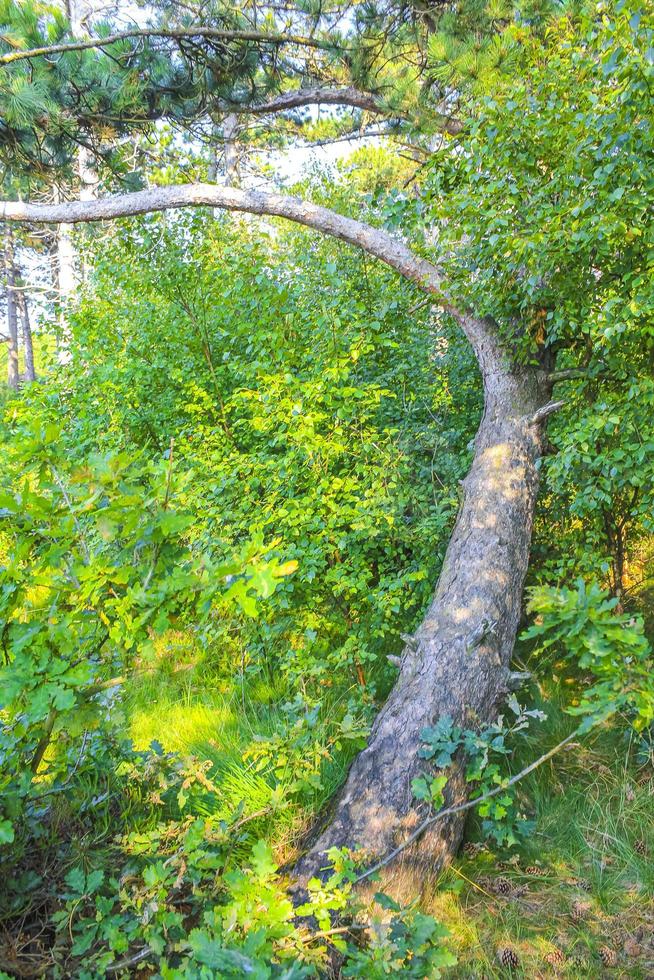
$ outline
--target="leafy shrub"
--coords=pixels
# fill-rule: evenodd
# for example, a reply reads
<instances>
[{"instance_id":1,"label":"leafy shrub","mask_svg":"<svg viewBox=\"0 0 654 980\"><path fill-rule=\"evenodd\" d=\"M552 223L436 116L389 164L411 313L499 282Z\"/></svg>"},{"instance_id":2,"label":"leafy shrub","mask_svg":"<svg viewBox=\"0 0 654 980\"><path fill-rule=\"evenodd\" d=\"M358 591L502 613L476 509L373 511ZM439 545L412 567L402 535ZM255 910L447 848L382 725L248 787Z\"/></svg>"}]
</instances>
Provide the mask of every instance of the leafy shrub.
<instances>
[{"instance_id":1,"label":"leafy shrub","mask_svg":"<svg viewBox=\"0 0 654 980\"><path fill-rule=\"evenodd\" d=\"M281 564L270 556L261 539L245 544L238 556L226 562L190 546L185 536L193 517L176 506L172 456L162 462L128 458L127 454L90 456L82 467L72 464L59 428L34 422L14 435L11 465L5 472L5 489L0 498L1 532L7 549L7 561L0 569L0 610L4 664L0 669L2 700L0 704L3 807L3 836L11 838L9 811L16 817L36 778L41 779L44 764L51 784L67 779L72 747L99 727L116 687L121 684L135 657L149 647L152 635L181 620L198 628L216 604L238 603L249 615L256 610L256 599L272 594L280 578L293 572L295 563Z\"/></svg>"},{"instance_id":2,"label":"leafy shrub","mask_svg":"<svg viewBox=\"0 0 654 980\"><path fill-rule=\"evenodd\" d=\"M127 223L98 251L90 290L73 315L73 360L57 397L52 390L43 411L63 417L72 452L127 451L146 445L162 455L174 435L177 475L190 474L183 491L184 506L194 512L193 536L233 552L255 532L282 540L285 559L299 561L297 574L279 587L254 622L235 613L212 625L211 645L228 664L241 657L247 675L283 679L313 700L328 687L349 691L355 712L389 686L393 674L385 657L401 648L401 633L411 629L426 605L458 503L457 480L462 475L480 399L472 362L454 333L426 310L408 315L416 291L379 268L329 242L307 242L306 235L284 228L276 238L247 227L185 215L174 220L154 218ZM324 289L313 288L318 276Z\"/></svg>"},{"instance_id":3,"label":"leafy shrub","mask_svg":"<svg viewBox=\"0 0 654 980\"><path fill-rule=\"evenodd\" d=\"M628 716L638 732L651 725L654 718L654 685L652 681L652 649L645 635L642 617L616 613L617 599L594 583L587 584L579 579L576 589L537 587L531 590L527 610L536 616L536 621L523 635L523 639L534 640L536 653L556 646L583 671L591 675L594 683L584 692L580 703L569 708L570 713L585 716L584 727L588 728L604 717L620 712Z\"/></svg>"},{"instance_id":4,"label":"leafy shrub","mask_svg":"<svg viewBox=\"0 0 654 980\"><path fill-rule=\"evenodd\" d=\"M412 790L416 798L427 802L436 811L442 807L449 777L447 772L456 758L465 758L464 778L471 788L471 799L480 799L477 810L482 819L482 831L499 845L510 847L533 829L533 823L519 812L513 791L507 787L505 791L483 800L489 793L506 786L509 778L505 764L507 757L515 750L515 736L525 733L534 719L543 720L546 716L539 709L527 709L519 704L514 694L508 698L509 720L501 714L496 721L477 730L460 728L449 716L442 716L434 726L423 729L421 736L423 744L419 752L421 758L430 760L439 774L416 777L412 782Z\"/></svg>"},{"instance_id":5,"label":"leafy shrub","mask_svg":"<svg viewBox=\"0 0 654 980\"><path fill-rule=\"evenodd\" d=\"M141 754L105 734L97 752L90 751L64 785L33 795L12 851L0 847L0 866L4 882L0 911L5 922L21 921L24 932L35 931L42 967L54 976L128 975L137 963L152 968L160 978L317 977L328 964L330 950L337 949L349 977L383 976L397 972L416 977L440 975L437 968L455 961L444 946L445 933L431 917L400 907L385 896L376 895L376 911L370 913L352 891L357 869L345 852L331 851L332 871L326 881L310 880L305 903L294 908L269 844L259 838L252 846L252 833L260 814L245 815L241 805L227 818L205 813L207 797L221 792L204 764L154 750ZM99 792L92 798L88 781L92 774ZM49 942L40 949L37 938L45 933Z\"/></svg>"}]
</instances>

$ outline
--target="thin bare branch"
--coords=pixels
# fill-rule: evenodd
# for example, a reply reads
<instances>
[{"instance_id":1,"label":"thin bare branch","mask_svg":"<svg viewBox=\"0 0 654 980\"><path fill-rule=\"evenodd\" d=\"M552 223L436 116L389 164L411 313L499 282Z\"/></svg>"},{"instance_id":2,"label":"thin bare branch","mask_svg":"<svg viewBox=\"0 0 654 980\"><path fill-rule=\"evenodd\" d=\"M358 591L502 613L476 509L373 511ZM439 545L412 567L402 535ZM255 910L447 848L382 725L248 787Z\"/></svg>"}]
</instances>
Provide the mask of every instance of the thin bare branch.
<instances>
[{"instance_id":1,"label":"thin bare branch","mask_svg":"<svg viewBox=\"0 0 654 980\"><path fill-rule=\"evenodd\" d=\"M155 38L180 39L197 37L216 40L252 42L275 45L298 45L326 50L331 46L328 42L305 36L292 34L268 34L264 32L252 31L226 30L201 26L176 29L140 28L110 34L103 37L86 38L81 40L64 42L35 48L11 51L0 56L0 65L38 57L46 57L56 54L106 47L123 40L151 37ZM7 36L1 39L9 43Z\"/></svg>"},{"instance_id":2,"label":"thin bare branch","mask_svg":"<svg viewBox=\"0 0 654 980\"><path fill-rule=\"evenodd\" d=\"M560 410L566 403L562 401L551 401L537 410L532 417L529 424L533 426L535 425L539 425L543 422L552 414Z\"/></svg>"},{"instance_id":3,"label":"thin bare branch","mask_svg":"<svg viewBox=\"0 0 654 980\"><path fill-rule=\"evenodd\" d=\"M104 968L107 974L113 974L121 972L135 966L152 955L152 951L149 946L140 949L132 955L126 958L117 961Z\"/></svg>"},{"instance_id":4,"label":"thin bare branch","mask_svg":"<svg viewBox=\"0 0 654 980\"><path fill-rule=\"evenodd\" d=\"M461 804L445 808L425 820L406 840L373 866L367 869L356 878L354 883L357 884L371 876L389 864L412 844L420 838L433 825L445 818L475 808L480 804L504 792L549 760L575 739L580 732L576 730L529 765L508 780L482 796L469 800Z\"/></svg>"}]
</instances>

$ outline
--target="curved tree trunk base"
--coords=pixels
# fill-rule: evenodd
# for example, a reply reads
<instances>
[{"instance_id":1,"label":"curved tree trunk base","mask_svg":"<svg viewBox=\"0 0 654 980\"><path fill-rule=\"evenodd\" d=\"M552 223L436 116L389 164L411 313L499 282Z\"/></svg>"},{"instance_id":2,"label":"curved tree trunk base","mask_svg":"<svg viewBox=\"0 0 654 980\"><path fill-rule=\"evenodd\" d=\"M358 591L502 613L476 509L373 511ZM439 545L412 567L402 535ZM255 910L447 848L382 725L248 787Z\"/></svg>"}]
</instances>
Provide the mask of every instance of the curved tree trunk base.
<instances>
[{"instance_id":1,"label":"curved tree trunk base","mask_svg":"<svg viewBox=\"0 0 654 980\"><path fill-rule=\"evenodd\" d=\"M446 715L463 728L478 728L494 719L510 688L510 662L520 615L538 485L537 462L541 454L542 420L538 414L549 394L545 371L538 369L507 370L501 354L489 344L481 343L477 351L485 386L485 410L475 441L475 456L463 485L464 498L448 548L434 598L423 622L404 651L398 680L375 722L368 745L355 760L339 796L331 822L297 864L294 872L300 886L330 864L325 853L334 846L365 852L365 867L375 863L403 843L429 815L426 805L413 799L410 781L430 768L418 755L422 730ZM396 898L414 898L426 881L433 878L460 846L466 817L459 813L436 824L383 870L382 887ZM445 792L446 806L465 801L467 789L461 765L451 773Z\"/></svg>"}]
</instances>

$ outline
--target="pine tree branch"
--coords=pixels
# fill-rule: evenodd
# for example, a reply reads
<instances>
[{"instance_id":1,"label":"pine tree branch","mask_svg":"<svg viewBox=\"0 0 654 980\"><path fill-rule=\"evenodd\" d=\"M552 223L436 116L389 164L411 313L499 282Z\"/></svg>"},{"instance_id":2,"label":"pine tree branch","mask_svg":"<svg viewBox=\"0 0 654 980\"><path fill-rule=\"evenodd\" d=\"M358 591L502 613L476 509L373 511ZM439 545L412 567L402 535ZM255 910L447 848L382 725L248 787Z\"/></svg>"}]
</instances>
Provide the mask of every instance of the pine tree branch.
<instances>
[{"instance_id":1,"label":"pine tree branch","mask_svg":"<svg viewBox=\"0 0 654 980\"><path fill-rule=\"evenodd\" d=\"M0 65L38 57L47 57L55 54L106 47L123 40L142 38L154 38L181 39L197 37L208 39L231 41L241 41L275 45L298 45L320 49L331 49L334 45L328 42L300 35L288 34L271 34L255 31L226 30L208 27L199 26L189 28L169 29L147 28L126 30L101 37L87 38L81 40L65 42L35 48L11 51L0 56ZM0 39L9 44L16 43L10 38L3 34Z\"/></svg>"},{"instance_id":2,"label":"pine tree branch","mask_svg":"<svg viewBox=\"0 0 654 980\"><path fill-rule=\"evenodd\" d=\"M224 110L231 113L260 115L286 111L311 105L323 104L348 106L374 113L379 113L387 111L381 99L372 93L361 91L352 86L340 88L319 87L315 88L301 88L282 93L264 102L258 103L224 103Z\"/></svg>"},{"instance_id":3,"label":"pine tree branch","mask_svg":"<svg viewBox=\"0 0 654 980\"><path fill-rule=\"evenodd\" d=\"M402 110L390 109L378 94L363 91L351 86L339 88L322 87L299 89L282 93L264 102L243 104L226 102L219 106L223 111L238 114L261 115L283 112L311 105L324 105L347 106L376 114L386 114L400 119L407 118ZM457 135L463 130L463 123L459 120L441 113L434 116L439 122L441 130L451 135Z\"/></svg>"}]
</instances>

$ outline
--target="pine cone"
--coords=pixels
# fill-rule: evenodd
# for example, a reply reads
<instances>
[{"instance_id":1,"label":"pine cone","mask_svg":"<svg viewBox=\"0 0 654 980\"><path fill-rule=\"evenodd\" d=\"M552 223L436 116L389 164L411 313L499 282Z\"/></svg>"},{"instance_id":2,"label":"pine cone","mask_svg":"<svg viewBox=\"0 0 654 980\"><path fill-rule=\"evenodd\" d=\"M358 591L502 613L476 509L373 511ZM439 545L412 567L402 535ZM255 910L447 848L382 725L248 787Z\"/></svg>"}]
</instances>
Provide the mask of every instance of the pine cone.
<instances>
[{"instance_id":1,"label":"pine cone","mask_svg":"<svg viewBox=\"0 0 654 980\"><path fill-rule=\"evenodd\" d=\"M507 895L511 893L512 887L510 883L506 878L502 877L498 877L493 884L493 891L498 894Z\"/></svg>"},{"instance_id":2,"label":"pine cone","mask_svg":"<svg viewBox=\"0 0 654 980\"><path fill-rule=\"evenodd\" d=\"M591 883L586 880L575 877L572 877L565 879L565 884L572 888L577 888L582 890L588 892L592 891L592 887Z\"/></svg>"},{"instance_id":3,"label":"pine cone","mask_svg":"<svg viewBox=\"0 0 654 980\"><path fill-rule=\"evenodd\" d=\"M571 917L576 921L584 919L590 911L591 907L590 903L577 900L575 900L572 905L571 910Z\"/></svg>"},{"instance_id":4,"label":"pine cone","mask_svg":"<svg viewBox=\"0 0 654 980\"><path fill-rule=\"evenodd\" d=\"M613 967L617 965L617 954L611 947L604 945L599 950L599 955L603 965L606 967Z\"/></svg>"},{"instance_id":5,"label":"pine cone","mask_svg":"<svg viewBox=\"0 0 654 980\"><path fill-rule=\"evenodd\" d=\"M638 838L634 843L634 850L636 854L643 856L647 854L647 846L644 840Z\"/></svg>"},{"instance_id":6,"label":"pine cone","mask_svg":"<svg viewBox=\"0 0 654 980\"><path fill-rule=\"evenodd\" d=\"M633 937L627 937L623 945L623 951L626 956L630 958L636 958L642 955L643 949L642 945Z\"/></svg>"},{"instance_id":7,"label":"pine cone","mask_svg":"<svg viewBox=\"0 0 654 980\"><path fill-rule=\"evenodd\" d=\"M556 948L545 955L545 962L549 965L555 967L559 966L565 963L566 959L565 954L560 949Z\"/></svg>"},{"instance_id":8,"label":"pine cone","mask_svg":"<svg viewBox=\"0 0 654 980\"><path fill-rule=\"evenodd\" d=\"M519 965L519 957L513 948L509 947L500 947L497 951L497 958L502 966L509 969L517 968Z\"/></svg>"},{"instance_id":9,"label":"pine cone","mask_svg":"<svg viewBox=\"0 0 654 980\"><path fill-rule=\"evenodd\" d=\"M530 865L525 868L525 874L535 876L544 876L548 874L548 870L537 865Z\"/></svg>"}]
</instances>

